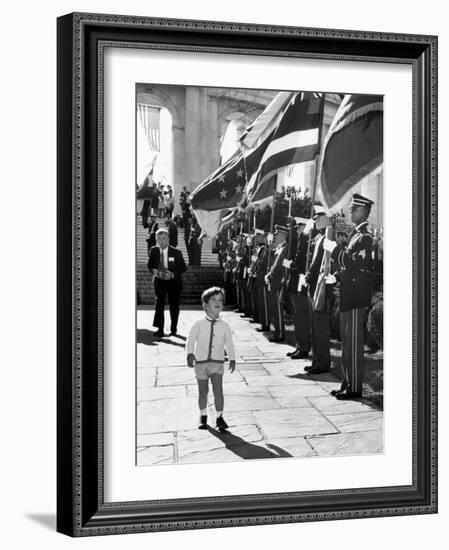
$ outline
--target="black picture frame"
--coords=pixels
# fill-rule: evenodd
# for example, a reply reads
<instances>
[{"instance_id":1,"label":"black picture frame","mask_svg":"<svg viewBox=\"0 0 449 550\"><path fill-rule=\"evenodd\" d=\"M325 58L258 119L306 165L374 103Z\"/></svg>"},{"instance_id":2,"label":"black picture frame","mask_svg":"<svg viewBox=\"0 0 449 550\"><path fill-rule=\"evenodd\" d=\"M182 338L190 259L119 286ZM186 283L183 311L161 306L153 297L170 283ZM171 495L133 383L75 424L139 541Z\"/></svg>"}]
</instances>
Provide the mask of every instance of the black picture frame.
<instances>
[{"instance_id":1,"label":"black picture frame","mask_svg":"<svg viewBox=\"0 0 449 550\"><path fill-rule=\"evenodd\" d=\"M427 513L437 513L437 37L355 31L287 27L95 14L76 13L60 17L57 22L58 38L57 76L58 86L58 167L57 231L58 235L58 352L58 394L57 531L72 536L79 536L250 525ZM105 503L103 497L102 463L103 457L103 363L102 348L103 275L102 256L103 230L101 120L102 84L102 47L103 43L114 43L123 47L156 45L184 50L215 51L277 56L293 55L310 58L410 64L413 71L413 204L414 249L413 259L413 479L412 485L298 493L247 495L154 501Z\"/></svg>"}]
</instances>

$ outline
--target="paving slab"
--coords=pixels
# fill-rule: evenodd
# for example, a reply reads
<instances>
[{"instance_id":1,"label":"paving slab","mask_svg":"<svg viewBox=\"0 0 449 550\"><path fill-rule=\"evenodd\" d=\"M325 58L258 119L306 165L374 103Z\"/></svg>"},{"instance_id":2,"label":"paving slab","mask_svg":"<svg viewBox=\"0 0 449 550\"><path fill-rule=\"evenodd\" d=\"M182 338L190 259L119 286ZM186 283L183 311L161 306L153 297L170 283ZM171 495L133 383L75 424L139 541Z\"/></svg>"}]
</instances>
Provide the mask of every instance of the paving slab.
<instances>
[{"instance_id":1,"label":"paving slab","mask_svg":"<svg viewBox=\"0 0 449 550\"><path fill-rule=\"evenodd\" d=\"M234 461L242 461L245 459L232 451L232 450L225 448L221 448L203 452L200 454L197 453L180 458L178 460L179 463L220 463Z\"/></svg>"},{"instance_id":2,"label":"paving slab","mask_svg":"<svg viewBox=\"0 0 449 550\"><path fill-rule=\"evenodd\" d=\"M342 413L356 413L369 412L373 410L371 406L360 400L352 400L342 401L338 400L334 397L329 395L330 396L318 397L310 397L309 399L313 406L315 407L327 416L329 415Z\"/></svg>"},{"instance_id":3,"label":"paving slab","mask_svg":"<svg viewBox=\"0 0 449 550\"><path fill-rule=\"evenodd\" d=\"M286 456L297 457L307 457L316 456L316 452L313 450L304 437L290 437L286 438L275 438L271 439L266 443L267 447L282 456L282 451Z\"/></svg>"},{"instance_id":4,"label":"paving slab","mask_svg":"<svg viewBox=\"0 0 449 550\"><path fill-rule=\"evenodd\" d=\"M373 410L369 412L361 412L356 414L351 413L331 415L327 415L328 420L337 427L340 432L362 432L372 430L381 430L383 427L383 415L382 411Z\"/></svg>"},{"instance_id":5,"label":"paving slab","mask_svg":"<svg viewBox=\"0 0 449 550\"><path fill-rule=\"evenodd\" d=\"M160 367L158 371L157 386L171 386L191 384L193 382L195 382L195 374L193 369L188 367Z\"/></svg>"},{"instance_id":6,"label":"paving slab","mask_svg":"<svg viewBox=\"0 0 449 550\"><path fill-rule=\"evenodd\" d=\"M174 437L173 432L166 432L162 433L156 433L139 435L137 438L137 444L138 448L142 448L147 447L159 445L159 446L172 445L174 444Z\"/></svg>"},{"instance_id":7,"label":"paving slab","mask_svg":"<svg viewBox=\"0 0 449 550\"><path fill-rule=\"evenodd\" d=\"M297 379L290 378L285 375L268 375L266 376L249 376L245 377L247 384L251 386L266 386L285 385L283 384L295 386L302 384L306 384L311 383L307 380Z\"/></svg>"},{"instance_id":8,"label":"paving slab","mask_svg":"<svg viewBox=\"0 0 449 550\"><path fill-rule=\"evenodd\" d=\"M180 399L162 399L155 401L146 401L138 403L137 412L137 433L142 434L182 430L191 428L198 418L198 406L197 399L191 397Z\"/></svg>"},{"instance_id":9,"label":"paving slab","mask_svg":"<svg viewBox=\"0 0 449 550\"><path fill-rule=\"evenodd\" d=\"M137 369L137 387L140 388L145 388L154 387L156 379L155 371L153 372L146 372L147 369Z\"/></svg>"},{"instance_id":10,"label":"paving slab","mask_svg":"<svg viewBox=\"0 0 449 550\"><path fill-rule=\"evenodd\" d=\"M178 432L178 456L181 458L191 455L211 451L215 449L236 447L245 445L247 443L254 443L262 440L262 436L256 425L245 425L233 428L229 433L221 434L214 429L208 430L199 430L199 429L182 432Z\"/></svg>"},{"instance_id":11,"label":"paving slab","mask_svg":"<svg viewBox=\"0 0 449 550\"><path fill-rule=\"evenodd\" d=\"M256 411L276 409L280 407L279 403L270 395L259 396L247 395L227 395L225 398L225 410L230 412L251 410L249 411Z\"/></svg>"},{"instance_id":12,"label":"paving slab","mask_svg":"<svg viewBox=\"0 0 449 550\"><path fill-rule=\"evenodd\" d=\"M296 437L300 436L337 433L336 428L321 414L315 408L291 408L268 411L259 411L254 413L261 428L267 439L289 437Z\"/></svg>"},{"instance_id":13,"label":"paving slab","mask_svg":"<svg viewBox=\"0 0 449 550\"><path fill-rule=\"evenodd\" d=\"M276 398L297 397L306 397L327 396L328 394L324 389L313 383L307 384L293 384L283 385L267 386L268 391L270 392L272 396Z\"/></svg>"},{"instance_id":14,"label":"paving slab","mask_svg":"<svg viewBox=\"0 0 449 550\"><path fill-rule=\"evenodd\" d=\"M146 401L151 401L161 399L165 399L169 398L173 399L186 397L188 396L187 391L185 386L179 385L181 386L167 386L159 387L137 388L137 402Z\"/></svg>"},{"instance_id":15,"label":"paving slab","mask_svg":"<svg viewBox=\"0 0 449 550\"><path fill-rule=\"evenodd\" d=\"M312 404L308 401L306 397L296 396L290 396L286 397L282 397L274 398L281 408L297 408L312 407Z\"/></svg>"},{"instance_id":16,"label":"paving slab","mask_svg":"<svg viewBox=\"0 0 449 550\"><path fill-rule=\"evenodd\" d=\"M383 430L373 430L371 431L330 435L323 437L318 436L308 438L308 442L319 456L332 456L355 455L362 456L366 455L383 453Z\"/></svg>"},{"instance_id":17,"label":"paving slab","mask_svg":"<svg viewBox=\"0 0 449 550\"><path fill-rule=\"evenodd\" d=\"M173 463L173 457L174 449L173 445L169 445L165 446L153 446L137 452L137 465L141 466L163 464L168 464Z\"/></svg>"}]
</instances>

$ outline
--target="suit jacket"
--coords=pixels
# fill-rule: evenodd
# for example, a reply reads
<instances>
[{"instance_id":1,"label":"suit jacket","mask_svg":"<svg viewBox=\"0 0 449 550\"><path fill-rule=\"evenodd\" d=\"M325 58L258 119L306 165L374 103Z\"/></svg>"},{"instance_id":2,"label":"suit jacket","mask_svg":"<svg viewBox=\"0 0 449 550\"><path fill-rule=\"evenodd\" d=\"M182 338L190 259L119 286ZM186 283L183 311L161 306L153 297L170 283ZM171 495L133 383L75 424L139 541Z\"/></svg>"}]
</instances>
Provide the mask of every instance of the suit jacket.
<instances>
[{"instance_id":1,"label":"suit jacket","mask_svg":"<svg viewBox=\"0 0 449 550\"><path fill-rule=\"evenodd\" d=\"M372 271L371 273L373 237L367 230L367 222L362 222L352 233L346 250L337 246L332 253L332 259L337 262L340 269L340 311L343 312L358 308L367 307L371 304L372 281Z\"/></svg>"},{"instance_id":2,"label":"suit jacket","mask_svg":"<svg viewBox=\"0 0 449 550\"><path fill-rule=\"evenodd\" d=\"M154 279L155 289L158 285L167 284L171 287L181 290L182 288L182 275L186 270L187 268L181 251L169 245L168 250L168 271L173 272L173 278L169 280L163 280L157 277ZM161 254L159 246L153 246L150 250L148 264L148 269L160 269Z\"/></svg>"}]
</instances>

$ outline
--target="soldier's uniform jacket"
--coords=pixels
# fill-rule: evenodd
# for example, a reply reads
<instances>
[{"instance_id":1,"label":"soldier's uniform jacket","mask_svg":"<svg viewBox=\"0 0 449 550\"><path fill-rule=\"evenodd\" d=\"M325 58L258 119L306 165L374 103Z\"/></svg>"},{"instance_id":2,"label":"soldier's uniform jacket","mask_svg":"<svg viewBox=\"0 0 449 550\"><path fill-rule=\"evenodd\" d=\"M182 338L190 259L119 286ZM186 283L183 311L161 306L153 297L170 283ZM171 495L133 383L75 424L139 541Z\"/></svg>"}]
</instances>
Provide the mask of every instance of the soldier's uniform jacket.
<instances>
[{"instance_id":1,"label":"soldier's uniform jacket","mask_svg":"<svg viewBox=\"0 0 449 550\"><path fill-rule=\"evenodd\" d=\"M297 292L300 274L305 274L307 262L308 238L305 234L301 234L298 241L296 252L290 267L287 283L287 291L292 293ZM307 294L307 288L303 287L300 294Z\"/></svg>"},{"instance_id":2,"label":"soldier's uniform jacket","mask_svg":"<svg viewBox=\"0 0 449 550\"><path fill-rule=\"evenodd\" d=\"M264 284L264 278L267 273L268 255L268 250L265 244L260 244L257 249L257 259L255 263L256 278L257 284Z\"/></svg>"},{"instance_id":3,"label":"soldier's uniform jacket","mask_svg":"<svg viewBox=\"0 0 449 550\"><path fill-rule=\"evenodd\" d=\"M245 267L247 268L249 264L249 260L248 253L246 245L243 249L239 249L239 254L241 254L240 259L237 263L237 269L236 273L238 281L239 280L244 280L245 278Z\"/></svg>"},{"instance_id":4,"label":"soldier's uniform jacket","mask_svg":"<svg viewBox=\"0 0 449 550\"><path fill-rule=\"evenodd\" d=\"M312 297L315 291L319 276L324 252L323 244L324 242L324 233L319 233L315 238L314 242L314 246L312 258L311 262L307 276L307 280L309 288L309 292Z\"/></svg>"},{"instance_id":5,"label":"soldier's uniform jacket","mask_svg":"<svg viewBox=\"0 0 449 550\"><path fill-rule=\"evenodd\" d=\"M285 268L283 265L283 261L286 257L287 253L287 242L284 242L278 245L273 254L273 262L269 272L268 276L270 280L270 284L271 290L278 290L282 287L282 282L285 272Z\"/></svg>"},{"instance_id":6,"label":"soldier's uniform jacket","mask_svg":"<svg viewBox=\"0 0 449 550\"><path fill-rule=\"evenodd\" d=\"M371 304L372 276L371 269L373 238L367 227L368 222L366 221L358 225L352 233L346 249L336 247L332 253L332 258L338 265L340 269L340 311L342 312L358 308L367 307Z\"/></svg>"},{"instance_id":7,"label":"soldier's uniform jacket","mask_svg":"<svg viewBox=\"0 0 449 550\"><path fill-rule=\"evenodd\" d=\"M258 250L259 246L252 248L252 253L250 259L249 267L251 274L251 275L250 279L254 279L256 276L256 267Z\"/></svg>"}]
</instances>

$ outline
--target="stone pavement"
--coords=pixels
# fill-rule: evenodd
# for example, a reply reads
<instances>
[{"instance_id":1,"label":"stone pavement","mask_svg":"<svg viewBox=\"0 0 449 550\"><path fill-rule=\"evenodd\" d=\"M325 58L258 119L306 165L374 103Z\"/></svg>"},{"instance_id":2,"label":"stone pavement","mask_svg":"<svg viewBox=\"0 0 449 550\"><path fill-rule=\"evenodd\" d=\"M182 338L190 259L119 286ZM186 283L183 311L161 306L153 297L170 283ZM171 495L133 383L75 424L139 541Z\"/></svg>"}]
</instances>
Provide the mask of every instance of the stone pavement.
<instances>
[{"instance_id":1,"label":"stone pavement","mask_svg":"<svg viewBox=\"0 0 449 550\"><path fill-rule=\"evenodd\" d=\"M208 417L210 429L206 431L196 429L198 419L197 388L194 371L185 365L185 339L191 325L203 312L199 309L181 310L178 337L166 337L161 340L152 339L153 310L140 308L137 314L137 465L234 461L243 459L372 454L383 453L383 412L365 400L337 401L329 392L340 387L338 380L330 373L313 376L304 373L304 367L310 360L290 360L285 354L293 349L290 345L270 343L264 335L255 331L254 326L234 312L224 311L222 317L231 325L237 354L237 364L235 372L231 374L225 367L224 384L225 407L224 416L231 429L223 435L214 429L215 413L212 390L209 394Z\"/></svg>"}]
</instances>

